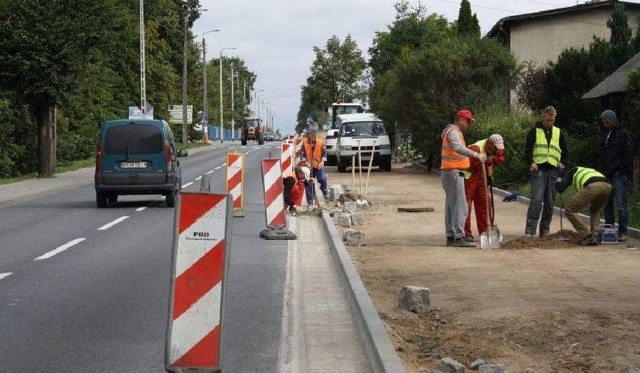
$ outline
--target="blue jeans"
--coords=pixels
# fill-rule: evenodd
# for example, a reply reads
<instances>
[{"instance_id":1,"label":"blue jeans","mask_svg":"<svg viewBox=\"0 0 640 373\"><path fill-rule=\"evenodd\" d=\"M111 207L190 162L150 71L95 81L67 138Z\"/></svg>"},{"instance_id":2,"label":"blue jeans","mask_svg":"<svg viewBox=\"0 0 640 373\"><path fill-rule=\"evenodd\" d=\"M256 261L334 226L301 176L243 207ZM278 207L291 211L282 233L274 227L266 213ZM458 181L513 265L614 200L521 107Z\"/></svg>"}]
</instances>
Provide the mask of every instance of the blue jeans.
<instances>
[{"instance_id":1,"label":"blue jeans","mask_svg":"<svg viewBox=\"0 0 640 373\"><path fill-rule=\"evenodd\" d=\"M327 192L328 188L327 182L328 178L327 171L323 168L319 169L312 169L312 178L315 177L320 184L320 188L323 194ZM315 185L312 183L308 183L305 187L307 201L309 205L313 204L315 193Z\"/></svg>"},{"instance_id":2,"label":"blue jeans","mask_svg":"<svg viewBox=\"0 0 640 373\"><path fill-rule=\"evenodd\" d=\"M623 175L616 173L609 178L612 183L613 190L606 202L604 209L605 224L615 225L615 220L614 203L618 208L618 234L627 234L628 222L628 216L627 187L627 175Z\"/></svg>"},{"instance_id":3,"label":"blue jeans","mask_svg":"<svg viewBox=\"0 0 640 373\"><path fill-rule=\"evenodd\" d=\"M530 178L531 198L527 213L527 218L525 234L535 235L539 220L539 231L541 235L550 233L550 224L553 216L554 208L554 202L556 191L555 184L558 174L558 169L550 169L552 170L531 172Z\"/></svg>"}]
</instances>

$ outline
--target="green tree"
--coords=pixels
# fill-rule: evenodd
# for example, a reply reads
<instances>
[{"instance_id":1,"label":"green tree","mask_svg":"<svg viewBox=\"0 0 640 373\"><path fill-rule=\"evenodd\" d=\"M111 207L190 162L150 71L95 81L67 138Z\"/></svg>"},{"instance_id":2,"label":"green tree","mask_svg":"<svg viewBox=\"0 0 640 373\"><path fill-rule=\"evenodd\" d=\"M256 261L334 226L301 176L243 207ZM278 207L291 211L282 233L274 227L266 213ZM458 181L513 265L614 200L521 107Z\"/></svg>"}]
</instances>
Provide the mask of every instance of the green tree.
<instances>
[{"instance_id":1,"label":"green tree","mask_svg":"<svg viewBox=\"0 0 640 373\"><path fill-rule=\"evenodd\" d=\"M608 71L613 72L631 57L633 52L631 42L631 30L628 24L628 16L625 7L622 3L615 3L613 9L611 17L607 22L607 26L611 32L610 41L609 39L610 48L608 60Z\"/></svg>"},{"instance_id":2,"label":"green tree","mask_svg":"<svg viewBox=\"0 0 640 373\"><path fill-rule=\"evenodd\" d=\"M315 59L311 67L311 74L307 80L307 84L301 88L301 104L298 114L298 123L295 130L300 131L305 125L304 120L311 114L317 117L322 117L331 104L337 100L344 102L361 101L366 100L366 88L364 84L364 71L366 67L366 63L355 41L348 35L342 43L338 37L334 35L327 42L325 50L314 45Z\"/></svg>"},{"instance_id":3,"label":"green tree","mask_svg":"<svg viewBox=\"0 0 640 373\"><path fill-rule=\"evenodd\" d=\"M468 0L462 0L460 6L458 18L455 24L456 31L458 35L475 37L480 38L481 32L478 20L476 14L472 14L471 8L470 4Z\"/></svg>"}]
</instances>

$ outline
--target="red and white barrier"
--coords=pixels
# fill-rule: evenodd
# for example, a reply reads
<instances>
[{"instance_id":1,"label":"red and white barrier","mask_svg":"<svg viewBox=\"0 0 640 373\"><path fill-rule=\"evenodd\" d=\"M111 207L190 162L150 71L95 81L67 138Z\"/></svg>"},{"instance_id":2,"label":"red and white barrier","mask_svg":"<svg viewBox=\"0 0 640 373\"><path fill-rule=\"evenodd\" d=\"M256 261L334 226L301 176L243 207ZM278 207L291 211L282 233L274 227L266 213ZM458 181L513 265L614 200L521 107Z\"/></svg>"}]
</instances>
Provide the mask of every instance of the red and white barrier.
<instances>
[{"instance_id":1,"label":"red and white barrier","mask_svg":"<svg viewBox=\"0 0 640 373\"><path fill-rule=\"evenodd\" d=\"M244 153L233 152L235 153L228 153L226 160L226 192L231 194L233 202L234 216L239 217L243 217L243 209L244 163Z\"/></svg>"},{"instance_id":2,"label":"red and white barrier","mask_svg":"<svg viewBox=\"0 0 640 373\"><path fill-rule=\"evenodd\" d=\"M232 203L229 195L194 192L190 193L178 193L178 202L175 215L174 242L173 248L169 324L167 335L165 357L166 371L173 372L193 371L198 372L219 372L221 359L221 337L223 323L222 314L224 299L225 270L228 259L228 240L231 236Z\"/></svg>"},{"instance_id":3,"label":"red and white barrier","mask_svg":"<svg viewBox=\"0 0 640 373\"><path fill-rule=\"evenodd\" d=\"M294 234L285 230L287 224L285 215L284 206L283 187L282 172L279 159L271 159L262 159L263 186L264 190L265 212L267 229L263 230L260 235L262 238L271 239L294 239L297 237Z\"/></svg>"},{"instance_id":4,"label":"red and white barrier","mask_svg":"<svg viewBox=\"0 0 640 373\"><path fill-rule=\"evenodd\" d=\"M295 146L294 163L295 163L299 162L302 150L303 143L304 139L300 137L297 137L295 140Z\"/></svg>"},{"instance_id":5,"label":"red and white barrier","mask_svg":"<svg viewBox=\"0 0 640 373\"><path fill-rule=\"evenodd\" d=\"M281 144L281 156L280 160L281 170L281 174L287 174L292 171L294 166L291 155L294 145L291 143L285 142Z\"/></svg>"}]
</instances>

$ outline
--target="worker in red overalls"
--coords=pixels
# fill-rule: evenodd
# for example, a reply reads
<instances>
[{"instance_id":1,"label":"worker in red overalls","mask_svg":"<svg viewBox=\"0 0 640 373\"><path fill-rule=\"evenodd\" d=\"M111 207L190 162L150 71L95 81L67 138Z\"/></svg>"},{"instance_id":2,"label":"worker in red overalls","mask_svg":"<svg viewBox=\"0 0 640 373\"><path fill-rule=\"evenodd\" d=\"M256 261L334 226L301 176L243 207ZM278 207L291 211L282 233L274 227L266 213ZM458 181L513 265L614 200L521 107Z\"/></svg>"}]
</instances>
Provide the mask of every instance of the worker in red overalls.
<instances>
[{"instance_id":1,"label":"worker in red overalls","mask_svg":"<svg viewBox=\"0 0 640 373\"><path fill-rule=\"evenodd\" d=\"M489 211L487 211L487 198L490 206L492 202L488 193L488 185L485 183L482 169L483 163L475 158L470 158L470 168L465 174L465 191L468 209L464 230L466 240L472 242L474 241L471 229L471 214L472 206L475 206L475 213L478 232L480 234L488 230ZM481 140L467 147L472 151L486 155L487 159L485 164L486 168L486 175L488 184L491 185L493 170L493 166L498 165L504 162L506 158L504 143L502 136L498 134L493 134L487 139Z\"/></svg>"}]
</instances>

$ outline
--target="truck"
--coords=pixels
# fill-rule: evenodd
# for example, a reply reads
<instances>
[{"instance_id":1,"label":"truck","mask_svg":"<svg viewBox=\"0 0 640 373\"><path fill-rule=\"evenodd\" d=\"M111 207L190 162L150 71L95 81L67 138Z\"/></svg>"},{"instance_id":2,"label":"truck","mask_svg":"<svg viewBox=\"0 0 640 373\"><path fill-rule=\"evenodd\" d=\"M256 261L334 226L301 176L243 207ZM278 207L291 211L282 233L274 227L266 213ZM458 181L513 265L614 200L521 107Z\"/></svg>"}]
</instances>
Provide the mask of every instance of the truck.
<instances>
[{"instance_id":1,"label":"truck","mask_svg":"<svg viewBox=\"0 0 640 373\"><path fill-rule=\"evenodd\" d=\"M257 141L259 145L264 145L265 127L263 121L259 117L253 116L243 118L243 123L241 129L240 139L242 145L247 145L247 141Z\"/></svg>"},{"instance_id":2,"label":"truck","mask_svg":"<svg viewBox=\"0 0 640 373\"><path fill-rule=\"evenodd\" d=\"M338 102L332 104L331 109L331 125L330 129L339 129L338 119L338 115L346 114L350 114L363 113L364 109L362 105L357 103L344 103Z\"/></svg>"}]
</instances>

